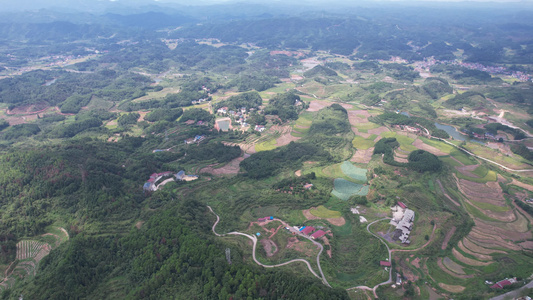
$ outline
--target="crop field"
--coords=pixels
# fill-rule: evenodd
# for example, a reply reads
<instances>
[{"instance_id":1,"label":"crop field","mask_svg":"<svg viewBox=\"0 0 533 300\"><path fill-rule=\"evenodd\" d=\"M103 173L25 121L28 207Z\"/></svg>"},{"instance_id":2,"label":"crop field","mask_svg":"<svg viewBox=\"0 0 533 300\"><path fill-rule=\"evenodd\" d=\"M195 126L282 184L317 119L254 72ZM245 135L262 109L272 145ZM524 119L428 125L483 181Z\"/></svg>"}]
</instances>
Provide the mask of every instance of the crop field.
<instances>
[{"instance_id":1,"label":"crop field","mask_svg":"<svg viewBox=\"0 0 533 300\"><path fill-rule=\"evenodd\" d=\"M331 193L342 200L348 200L352 195L366 196L369 191L369 187L364 185L351 182L341 178L334 179L334 189Z\"/></svg>"},{"instance_id":2,"label":"crop field","mask_svg":"<svg viewBox=\"0 0 533 300\"><path fill-rule=\"evenodd\" d=\"M485 174L485 175L480 178L472 177L466 175L460 172L457 172L456 175L458 178L466 180L477 183L482 183L493 182L497 180L497 173L491 170L488 170Z\"/></svg>"},{"instance_id":3,"label":"crop field","mask_svg":"<svg viewBox=\"0 0 533 300\"><path fill-rule=\"evenodd\" d=\"M341 212L337 211L330 210L325 207L322 205L320 206L319 206L315 209L311 209L309 210L311 214L317 217L322 218L338 218L342 216Z\"/></svg>"},{"instance_id":4,"label":"crop field","mask_svg":"<svg viewBox=\"0 0 533 300\"><path fill-rule=\"evenodd\" d=\"M346 161L341 164L341 169L344 174L353 179L362 182L366 182L367 180L367 170L365 169L359 168L355 166L351 163L347 161Z\"/></svg>"},{"instance_id":5,"label":"crop field","mask_svg":"<svg viewBox=\"0 0 533 300\"><path fill-rule=\"evenodd\" d=\"M277 147L276 144L277 143L276 138L277 137L273 136L268 140L264 142L259 143L255 145L255 150L256 152L273 150L274 149Z\"/></svg>"},{"instance_id":6,"label":"crop field","mask_svg":"<svg viewBox=\"0 0 533 300\"><path fill-rule=\"evenodd\" d=\"M354 147L355 148L359 150L366 150L374 146L375 142L374 141L377 136L378 135L371 135L367 138L361 137L363 136L358 136L356 135L352 142L352 143Z\"/></svg>"},{"instance_id":7,"label":"crop field","mask_svg":"<svg viewBox=\"0 0 533 300\"><path fill-rule=\"evenodd\" d=\"M448 257L444 257L443 261L442 261L445 267L453 272L457 274L464 275L466 274L463 269L463 267L452 260Z\"/></svg>"},{"instance_id":8,"label":"crop field","mask_svg":"<svg viewBox=\"0 0 533 300\"><path fill-rule=\"evenodd\" d=\"M419 149L411 144L416 140L413 138L409 137L405 135L394 132L385 132L380 135L387 138L391 138L392 137L396 138L400 145L400 149L411 152L416 150Z\"/></svg>"},{"instance_id":9,"label":"crop field","mask_svg":"<svg viewBox=\"0 0 533 300\"><path fill-rule=\"evenodd\" d=\"M449 154L454 150L456 149L456 148L441 141L429 139L424 137L420 137L418 138L426 144L435 148L436 148L441 151Z\"/></svg>"},{"instance_id":10,"label":"crop field","mask_svg":"<svg viewBox=\"0 0 533 300\"><path fill-rule=\"evenodd\" d=\"M464 165L473 165L478 164L475 160L460 150L456 149L455 149L450 152L450 154L451 156Z\"/></svg>"},{"instance_id":11,"label":"crop field","mask_svg":"<svg viewBox=\"0 0 533 300\"><path fill-rule=\"evenodd\" d=\"M360 132L366 133L370 130L372 129L376 129L382 126L380 125L375 123L369 122L365 122L367 123L360 123L355 126Z\"/></svg>"}]
</instances>

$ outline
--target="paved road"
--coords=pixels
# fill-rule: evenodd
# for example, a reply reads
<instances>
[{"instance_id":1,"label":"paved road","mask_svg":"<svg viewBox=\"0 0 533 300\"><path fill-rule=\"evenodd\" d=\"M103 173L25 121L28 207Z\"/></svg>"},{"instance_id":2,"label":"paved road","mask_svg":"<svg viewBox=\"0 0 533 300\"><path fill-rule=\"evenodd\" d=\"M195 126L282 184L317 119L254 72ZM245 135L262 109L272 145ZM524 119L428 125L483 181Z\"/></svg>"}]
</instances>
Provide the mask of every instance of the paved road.
<instances>
[{"instance_id":1,"label":"paved road","mask_svg":"<svg viewBox=\"0 0 533 300\"><path fill-rule=\"evenodd\" d=\"M492 300L498 300L513 299L519 296L522 290L526 289L527 288L533 288L533 280L526 285L520 288L506 293L489 299Z\"/></svg>"},{"instance_id":2,"label":"paved road","mask_svg":"<svg viewBox=\"0 0 533 300\"><path fill-rule=\"evenodd\" d=\"M379 286L393 283L392 278L392 268L389 268L389 277L387 281L378 284L372 288L365 286L359 286L347 289L347 290L358 289L370 290L373 291L375 298L378 298L376 291ZM368 224L366 228L368 232L379 240L386 246L388 253L389 257L388 261L391 262L391 251L386 242L384 241L378 236L370 231L369 228L371 225L377 222L384 220L388 220L391 218L382 218L384 219L379 219L372 222Z\"/></svg>"},{"instance_id":3,"label":"paved road","mask_svg":"<svg viewBox=\"0 0 533 300\"><path fill-rule=\"evenodd\" d=\"M322 271L320 264L319 258L323 251L323 247L321 244L298 232L299 235L304 237L312 241L316 245L320 248L319 254L317 256L317 263L319 270L321 274L321 277L313 270L310 264L307 260L301 259L294 259L280 264L272 265L266 265L258 261L256 257L257 238L255 236L244 233L238 232L230 232L226 234L219 234L215 231L216 225L220 222L220 217L214 212L210 206L207 206L211 212L215 215L217 219L213 226L212 225L212 230L215 235L220 237L228 235L237 235L244 236L252 240L253 244L252 255L255 262L259 265L267 268L271 268L283 266L295 262L301 262L305 263L312 274L319 279L322 279L323 283L329 287L331 287L327 281ZM279 219L274 219L279 221L286 227L291 228L288 224L283 221Z\"/></svg>"}]
</instances>

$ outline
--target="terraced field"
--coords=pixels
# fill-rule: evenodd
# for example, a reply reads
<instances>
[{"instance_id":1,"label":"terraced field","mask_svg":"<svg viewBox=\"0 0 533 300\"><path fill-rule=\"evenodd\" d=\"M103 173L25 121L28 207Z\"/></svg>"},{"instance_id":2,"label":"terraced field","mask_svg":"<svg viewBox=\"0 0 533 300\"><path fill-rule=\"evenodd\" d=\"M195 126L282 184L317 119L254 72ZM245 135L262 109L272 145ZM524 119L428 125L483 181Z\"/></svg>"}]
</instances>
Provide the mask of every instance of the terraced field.
<instances>
[{"instance_id":1,"label":"terraced field","mask_svg":"<svg viewBox=\"0 0 533 300\"><path fill-rule=\"evenodd\" d=\"M0 284L0 291L9 288L15 284L16 280L21 279L27 276L34 276L36 273L38 264L43 258L49 254L52 249L58 246L69 238L67 233L63 228L57 227L52 227L48 228L49 232L39 237L39 240L23 240L18 242L16 246L16 257L6 271L4 279Z\"/></svg>"}]
</instances>

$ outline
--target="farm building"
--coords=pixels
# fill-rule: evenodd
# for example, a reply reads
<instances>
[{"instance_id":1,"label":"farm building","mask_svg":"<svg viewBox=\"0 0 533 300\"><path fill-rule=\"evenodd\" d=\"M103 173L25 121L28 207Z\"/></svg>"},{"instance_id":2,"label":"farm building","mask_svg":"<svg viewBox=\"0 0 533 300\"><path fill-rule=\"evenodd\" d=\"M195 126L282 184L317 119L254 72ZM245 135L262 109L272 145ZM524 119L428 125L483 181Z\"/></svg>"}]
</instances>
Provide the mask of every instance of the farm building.
<instances>
[{"instance_id":1,"label":"farm building","mask_svg":"<svg viewBox=\"0 0 533 300\"><path fill-rule=\"evenodd\" d=\"M263 125L256 125L255 127L255 131L262 132L265 130L265 126Z\"/></svg>"},{"instance_id":2,"label":"farm building","mask_svg":"<svg viewBox=\"0 0 533 300\"><path fill-rule=\"evenodd\" d=\"M516 278L509 278L511 279L506 278L506 279L500 281L491 286L491 288L496 289L502 289L506 286L512 285L513 284L517 282Z\"/></svg>"},{"instance_id":3,"label":"farm building","mask_svg":"<svg viewBox=\"0 0 533 300\"><path fill-rule=\"evenodd\" d=\"M410 242L408 239L413 226L414 219L415 215L414 210L406 209L402 211L400 209L393 213L393 219L391 219L390 224L396 227L394 234L394 239L400 241L405 244L409 244ZM399 218L401 215L401 219Z\"/></svg>"},{"instance_id":4,"label":"farm building","mask_svg":"<svg viewBox=\"0 0 533 300\"><path fill-rule=\"evenodd\" d=\"M304 188L307 189L311 189L313 186L313 184L309 183L308 183L304 185Z\"/></svg>"},{"instance_id":5,"label":"farm building","mask_svg":"<svg viewBox=\"0 0 533 300\"><path fill-rule=\"evenodd\" d=\"M319 230L317 231L311 235L312 240L313 239L316 239L321 237L325 235L327 233L322 230Z\"/></svg>"},{"instance_id":6,"label":"farm building","mask_svg":"<svg viewBox=\"0 0 533 300\"><path fill-rule=\"evenodd\" d=\"M198 175L187 175L186 176L185 171L181 170L176 174L175 175L176 180L183 181L192 181L198 179Z\"/></svg>"},{"instance_id":7,"label":"farm building","mask_svg":"<svg viewBox=\"0 0 533 300\"><path fill-rule=\"evenodd\" d=\"M389 267L391 266L391 262L387 261L380 261L380 266Z\"/></svg>"},{"instance_id":8,"label":"farm building","mask_svg":"<svg viewBox=\"0 0 533 300\"><path fill-rule=\"evenodd\" d=\"M314 231L315 229L315 228L311 226L308 226L299 231L306 235L308 235Z\"/></svg>"}]
</instances>

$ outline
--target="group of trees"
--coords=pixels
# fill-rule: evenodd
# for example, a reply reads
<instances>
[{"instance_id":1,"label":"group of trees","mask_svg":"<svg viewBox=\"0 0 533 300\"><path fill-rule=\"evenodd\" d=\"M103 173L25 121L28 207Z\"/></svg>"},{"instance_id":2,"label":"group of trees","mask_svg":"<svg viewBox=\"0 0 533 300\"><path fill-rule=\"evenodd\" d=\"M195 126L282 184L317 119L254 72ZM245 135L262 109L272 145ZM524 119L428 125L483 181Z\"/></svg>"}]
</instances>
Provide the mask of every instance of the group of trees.
<instances>
[{"instance_id":1,"label":"group of trees","mask_svg":"<svg viewBox=\"0 0 533 300\"><path fill-rule=\"evenodd\" d=\"M290 120L294 120L298 119L298 115L301 110L305 108L305 104L298 95L288 92L290 93L278 94L269 101L268 106L264 110L265 115L278 115L283 122Z\"/></svg>"},{"instance_id":2,"label":"group of trees","mask_svg":"<svg viewBox=\"0 0 533 300\"><path fill-rule=\"evenodd\" d=\"M324 151L319 145L306 143L292 142L287 145L273 150L259 152L254 154L239 164L247 172L247 176L251 178L258 179L269 177L285 169L297 169L305 161L329 161L331 157L328 152Z\"/></svg>"}]
</instances>

